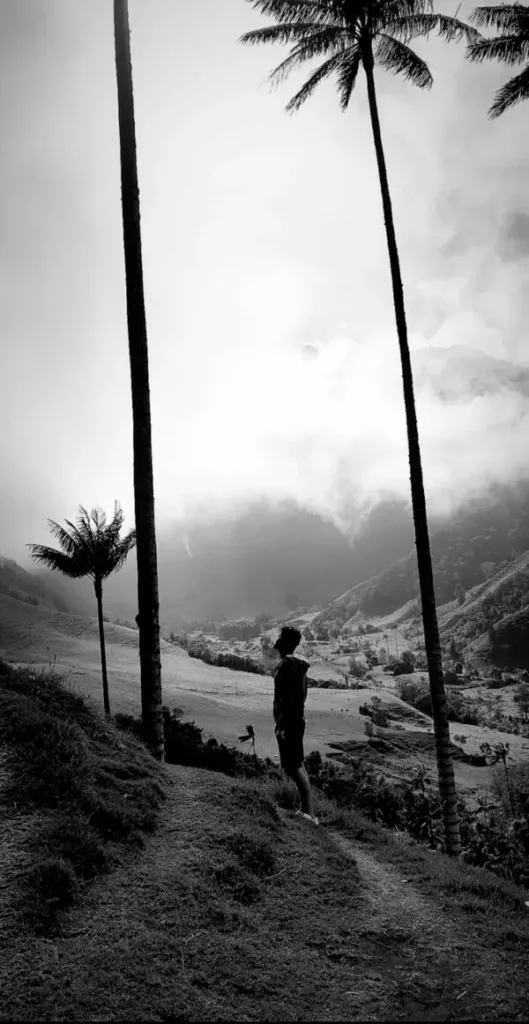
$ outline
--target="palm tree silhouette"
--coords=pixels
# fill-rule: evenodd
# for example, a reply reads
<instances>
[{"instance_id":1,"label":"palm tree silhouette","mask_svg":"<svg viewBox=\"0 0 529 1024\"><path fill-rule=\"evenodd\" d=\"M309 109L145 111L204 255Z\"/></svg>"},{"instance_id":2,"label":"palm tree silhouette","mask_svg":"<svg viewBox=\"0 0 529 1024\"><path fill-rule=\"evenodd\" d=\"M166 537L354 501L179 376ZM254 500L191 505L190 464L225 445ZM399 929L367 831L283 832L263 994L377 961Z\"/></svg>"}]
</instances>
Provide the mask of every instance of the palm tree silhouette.
<instances>
[{"instance_id":1,"label":"palm tree silhouette","mask_svg":"<svg viewBox=\"0 0 529 1024\"><path fill-rule=\"evenodd\" d=\"M497 91L492 105L489 110L489 116L495 119L516 103L529 97L529 8L519 3L488 7L478 7L472 13L469 19L481 28L492 28L500 32L500 35L492 38L482 38L470 43L467 49L467 55L471 61L497 60L509 66L525 62L524 68Z\"/></svg>"},{"instance_id":2,"label":"palm tree silhouette","mask_svg":"<svg viewBox=\"0 0 529 1024\"><path fill-rule=\"evenodd\" d=\"M276 24L251 31L240 37L245 44L278 43L291 45L290 55L270 74L272 83L279 84L292 72L318 56L325 58L287 105L287 112L295 112L310 97L319 84L331 75L336 75L341 108L346 111L361 68L366 74L369 109L379 176L392 282L396 324L400 352L408 439L411 491L423 619L431 688L440 794L442 800L447 853L458 855L461 849L458 807L451 753L447 707L444 683L419 439L400 265L377 101L374 72L375 65L405 78L420 88L430 88L433 81L428 65L408 45L413 38L428 35L435 30L448 41L465 37L469 43L478 38L477 31L455 18L433 13L433 0L247 0L256 8L275 19Z\"/></svg>"},{"instance_id":3,"label":"palm tree silhouette","mask_svg":"<svg viewBox=\"0 0 529 1024\"><path fill-rule=\"evenodd\" d=\"M123 232L124 242L127 312L132 398L135 511L137 538L137 565L139 648L141 679L142 720L146 741L153 754L164 761L164 728L162 701L158 577L155 518L148 351L143 276L139 196L128 8L127 0L114 0L114 27L120 145Z\"/></svg>"},{"instance_id":4,"label":"palm tree silhouette","mask_svg":"<svg viewBox=\"0 0 529 1024\"><path fill-rule=\"evenodd\" d=\"M108 525L105 512L96 506L89 514L83 506L79 506L79 514L75 524L66 519L66 524L69 529L65 529L52 520L48 520L50 530L59 542L60 549L34 544L27 545L34 560L71 578L89 577L93 581L97 602L104 704L105 713L110 716L110 710L103 617L102 586L105 579L121 568L136 542L136 531L132 530L122 539L120 533L124 517L122 509L116 501L113 520Z\"/></svg>"}]
</instances>

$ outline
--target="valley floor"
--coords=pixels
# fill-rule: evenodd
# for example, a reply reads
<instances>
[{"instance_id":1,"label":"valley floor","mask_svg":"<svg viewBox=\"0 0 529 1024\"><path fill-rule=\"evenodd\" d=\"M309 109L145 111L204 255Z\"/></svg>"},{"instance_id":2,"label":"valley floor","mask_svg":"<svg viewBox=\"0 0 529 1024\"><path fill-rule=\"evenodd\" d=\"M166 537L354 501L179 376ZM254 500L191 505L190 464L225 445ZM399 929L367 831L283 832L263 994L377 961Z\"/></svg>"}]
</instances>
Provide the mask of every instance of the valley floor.
<instances>
[{"instance_id":1,"label":"valley floor","mask_svg":"<svg viewBox=\"0 0 529 1024\"><path fill-rule=\"evenodd\" d=\"M245 673L209 665L190 657L182 649L162 641L163 700L167 706L181 708L187 718L194 719L203 732L229 745L236 745L247 724L252 723L257 737L256 751L259 756L277 759L277 747L273 731L272 708L273 681L270 677ZM100 703L102 699L100 660L97 621L31 607L0 596L0 656L13 663L55 664L58 671L67 675L69 683ZM372 689L356 690L310 688L307 700L306 754L315 749L326 755L335 752L334 744L348 742L365 743L364 719L358 708L373 696L393 701L406 708L396 697L394 680L380 670ZM133 630L107 623L106 629L111 711L138 714L140 706L140 680L137 633ZM468 725L450 723L451 736L465 735L465 752L478 753L482 741L509 743L512 758L519 763L529 761L529 740ZM490 787L490 769L455 762L457 790L467 799L476 791ZM390 778L407 777L413 769L421 766L432 772L436 771L433 753L410 750L409 757L386 765ZM417 711L413 728L432 730L431 720Z\"/></svg>"},{"instance_id":2,"label":"valley floor","mask_svg":"<svg viewBox=\"0 0 529 1024\"><path fill-rule=\"evenodd\" d=\"M146 840L144 851L132 854L127 865L90 883L81 904L63 915L60 936L46 939L22 936L6 918L0 970L0 1020L79 1021L135 1020L164 1021L319 1021L527 1021L529 1002L529 976L526 959L529 919L512 889L488 875L392 839L380 841L373 826L344 827L329 804L319 802L323 825L319 829L275 807L258 787L200 770L167 765L168 795L157 832ZM275 863L253 891L241 883L247 875L228 870L223 851L227 842L245 858L256 839L267 844Z\"/></svg>"}]
</instances>

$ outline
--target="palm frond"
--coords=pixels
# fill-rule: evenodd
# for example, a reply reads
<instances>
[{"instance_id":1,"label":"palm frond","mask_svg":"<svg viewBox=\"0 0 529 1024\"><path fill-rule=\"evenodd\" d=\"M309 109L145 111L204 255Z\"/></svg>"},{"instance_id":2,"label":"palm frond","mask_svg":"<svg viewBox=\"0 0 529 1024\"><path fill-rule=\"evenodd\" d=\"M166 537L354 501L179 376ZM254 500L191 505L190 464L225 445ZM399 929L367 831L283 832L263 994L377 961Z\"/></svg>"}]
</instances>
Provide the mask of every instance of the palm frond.
<instances>
[{"instance_id":1,"label":"palm frond","mask_svg":"<svg viewBox=\"0 0 529 1024\"><path fill-rule=\"evenodd\" d=\"M252 30L240 36L238 41L246 45L273 44L289 45L297 43L301 41L307 36L315 32L319 27L311 23L291 23L274 25Z\"/></svg>"},{"instance_id":2,"label":"palm frond","mask_svg":"<svg viewBox=\"0 0 529 1024\"><path fill-rule=\"evenodd\" d=\"M470 45L467 50L467 57L474 62L481 62L485 60L497 60L507 65L513 65L529 59L529 34L525 38L520 35L504 35L492 38L482 39Z\"/></svg>"},{"instance_id":3,"label":"palm frond","mask_svg":"<svg viewBox=\"0 0 529 1024\"><path fill-rule=\"evenodd\" d=\"M529 23L529 10L523 5L519 3L505 4L475 8L471 13L469 20L480 28L491 28L508 33L521 28L524 24Z\"/></svg>"},{"instance_id":4,"label":"palm frond","mask_svg":"<svg viewBox=\"0 0 529 1024\"><path fill-rule=\"evenodd\" d=\"M362 64L362 54L359 46L355 47L351 47L348 52L344 57L338 72L338 89L340 97L340 104L342 111L346 110L356 83L358 72Z\"/></svg>"},{"instance_id":5,"label":"palm frond","mask_svg":"<svg viewBox=\"0 0 529 1024\"><path fill-rule=\"evenodd\" d=\"M314 25L335 24L344 19L344 0L248 0L252 7L266 16L272 17L279 23L292 23L309 19Z\"/></svg>"},{"instance_id":6,"label":"palm frond","mask_svg":"<svg viewBox=\"0 0 529 1024\"><path fill-rule=\"evenodd\" d=\"M114 572L122 568L130 552L134 547L136 543L136 530L131 530L128 535L107 551L106 556L106 567L101 574L101 578L105 579Z\"/></svg>"},{"instance_id":7,"label":"palm frond","mask_svg":"<svg viewBox=\"0 0 529 1024\"><path fill-rule=\"evenodd\" d=\"M282 83L292 71L302 64L319 56L323 56L334 50L346 50L350 38L344 29L327 29L316 31L302 41L294 48L286 59L272 71L269 77L272 85L276 86Z\"/></svg>"},{"instance_id":8,"label":"palm frond","mask_svg":"<svg viewBox=\"0 0 529 1024\"><path fill-rule=\"evenodd\" d=\"M27 546L30 550L32 558L37 562L44 565L49 569L58 571L71 578L80 578L86 575L86 567L82 561L63 552L53 548L35 544L28 544Z\"/></svg>"},{"instance_id":9,"label":"palm frond","mask_svg":"<svg viewBox=\"0 0 529 1024\"><path fill-rule=\"evenodd\" d=\"M73 536L78 544L90 549L93 539L89 513L81 504L75 524L68 520L65 520L71 531Z\"/></svg>"},{"instance_id":10,"label":"palm frond","mask_svg":"<svg viewBox=\"0 0 529 1024\"><path fill-rule=\"evenodd\" d=\"M403 18L415 14L419 15L427 13L433 13L434 4L434 0L388 0L380 6L385 17L390 18Z\"/></svg>"},{"instance_id":11,"label":"palm frond","mask_svg":"<svg viewBox=\"0 0 529 1024\"><path fill-rule=\"evenodd\" d=\"M494 118L499 116L512 106L522 100L529 98L529 66L526 66L520 74L514 77L496 93L493 103L489 111L489 117Z\"/></svg>"},{"instance_id":12,"label":"palm frond","mask_svg":"<svg viewBox=\"0 0 529 1024\"><path fill-rule=\"evenodd\" d=\"M479 32L468 24L454 17L436 14L424 13L413 13L407 16L388 20L385 25L385 32L407 43L418 37L427 37L436 30L439 36L449 42L458 41L464 38L468 44L475 42L480 38Z\"/></svg>"},{"instance_id":13,"label":"palm frond","mask_svg":"<svg viewBox=\"0 0 529 1024\"><path fill-rule=\"evenodd\" d=\"M61 547L65 553L71 556L74 555L77 550L77 544L75 538L56 522L48 519L48 527L53 536L58 540Z\"/></svg>"},{"instance_id":14,"label":"palm frond","mask_svg":"<svg viewBox=\"0 0 529 1024\"><path fill-rule=\"evenodd\" d=\"M117 542L119 540L119 536L124 520L124 514L118 502L116 500L114 510L114 514L111 522L106 529L107 536L113 539ZM105 518L105 524L106 522L106 516Z\"/></svg>"},{"instance_id":15,"label":"palm frond","mask_svg":"<svg viewBox=\"0 0 529 1024\"><path fill-rule=\"evenodd\" d=\"M421 88L430 88L433 83L433 78L426 62L404 43L381 32L378 38L374 53L375 63L394 74L401 74L409 81Z\"/></svg>"},{"instance_id":16,"label":"palm frond","mask_svg":"<svg viewBox=\"0 0 529 1024\"><path fill-rule=\"evenodd\" d=\"M336 70L339 68L343 60L343 52L334 55L317 68L294 97L293 96L286 106L286 112L292 113L298 110L302 105L312 94L320 83L327 78Z\"/></svg>"}]
</instances>

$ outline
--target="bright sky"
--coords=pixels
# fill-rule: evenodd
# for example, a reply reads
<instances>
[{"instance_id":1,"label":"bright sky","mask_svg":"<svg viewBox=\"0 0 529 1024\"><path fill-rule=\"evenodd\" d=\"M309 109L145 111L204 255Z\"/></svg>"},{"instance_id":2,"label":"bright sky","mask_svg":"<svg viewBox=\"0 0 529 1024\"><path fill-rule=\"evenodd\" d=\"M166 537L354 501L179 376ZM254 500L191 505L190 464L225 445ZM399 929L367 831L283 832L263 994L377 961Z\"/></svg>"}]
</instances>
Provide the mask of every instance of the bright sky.
<instances>
[{"instance_id":1,"label":"bright sky","mask_svg":"<svg viewBox=\"0 0 529 1024\"><path fill-rule=\"evenodd\" d=\"M130 0L151 380L157 514L162 523L199 502L207 507L261 496L290 497L337 512L348 495L373 498L384 489L407 495L409 487L399 362L377 174L363 78L346 114L341 113L332 84L324 86L301 112L290 118L283 110L299 79L271 93L265 77L287 53L273 48L244 48L236 39L261 21L245 0ZM117 113L111 0L1 0L0 13L1 407L0 551L17 556L27 541L47 541L46 519L74 516L79 503L112 507L115 497L132 514L132 437L121 222ZM529 232L527 103L489 123L485 112L511 69L466 63L463 45L421 42L435 77L434 89L427 94L382 72L378 77L380 109L400 247L412 346L461 344L527 364ZM431 501L526 471L529 438L528 410L510 392L448 408L421 391L418 398L427 490ZM474 5L463 2L462 18Z\"/></svg>"}]
</instances>

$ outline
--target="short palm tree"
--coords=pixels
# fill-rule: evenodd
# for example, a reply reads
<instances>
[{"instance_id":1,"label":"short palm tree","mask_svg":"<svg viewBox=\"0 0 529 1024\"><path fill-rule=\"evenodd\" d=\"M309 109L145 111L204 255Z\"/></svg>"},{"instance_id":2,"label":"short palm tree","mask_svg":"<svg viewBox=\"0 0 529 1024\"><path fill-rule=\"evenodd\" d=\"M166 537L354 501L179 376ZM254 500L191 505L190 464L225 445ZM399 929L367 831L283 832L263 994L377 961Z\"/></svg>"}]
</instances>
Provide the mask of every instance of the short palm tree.
<instances>
[{"instance_id":1,"label":"short palm tree","mask_svg":"<svg viewBox=\"0 0 529 1024\"><path fill-rule=\"evenodd\" d=\"M497 60L509 66L526 62L521 72L509 80L496 94L488 113L491 118L496 118L519 101L529 98L529 9L520 3L475 8L469 19L480 28L491 28L502 34L491 38L481 38L469 44L467 54L471 61Z\"/></svg>"},{"instance_id":2,"label":"short palm tree","mask_svg":"<svg viewBox=\"0 0 529 1024\"><path fill-rule=\"evenodd\" d=\"M379 176L391 274L398 341L400 350L408 439L412 502L423 618L433 710L439 782L444 818L446 850L457 856L461 849L458 807L450 745L448 713L444 683L418 430L400 265L377 101L374 70L376 66L404 77L419 88L430 88L433 81L428 65L408 45L414 37L428 36L434 30L448 41L465 37L469 43L478 37L477 31L455 18L434 13L432 0L247 0L256 8L275 19L276 24L251 31L242 36L241 41L248 44L279 43L291 45L290 55L270 74L272 83L280 83L294 70L315 58L325 58L287 105L287 111L294 112L309 98L320 83L331 76L336 76L341 108L346 111L361 68L366 76L369 109Z\"/></svg>"},{"instance_id":3,"label":"short palm tree","mask_svg":"<svg viewBox=\"0 0 529 1024\"><path fill-rule=\"evenodd\" d=\"M125 537L119 537L124 517L122 509L116 501L113 520L108 524L105 512L99 508L94 508L89 514L83 506L79 506L79 514L75 524L66 519L67 530L52 520L47 521L51 532L59 542L60 549L34 544L27 545L34 560L71 578L89 577L93 581L97 602L105 714L110 715L110 708L105 645L102 597L103 582L114 572L120 570L136 541L135 530L130 531Z\"/></svg>"}]
</instances>

